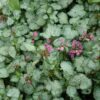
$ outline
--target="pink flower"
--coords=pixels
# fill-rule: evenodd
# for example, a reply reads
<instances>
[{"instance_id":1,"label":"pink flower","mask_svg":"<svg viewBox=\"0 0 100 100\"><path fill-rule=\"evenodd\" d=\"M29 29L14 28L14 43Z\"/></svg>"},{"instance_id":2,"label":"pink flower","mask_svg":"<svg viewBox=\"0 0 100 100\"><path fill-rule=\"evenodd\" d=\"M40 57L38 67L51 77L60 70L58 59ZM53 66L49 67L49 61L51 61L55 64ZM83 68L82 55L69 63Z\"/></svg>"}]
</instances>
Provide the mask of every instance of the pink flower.
<instances>
[{"instance_id":1,"label":"pink flower","mask_svg":"<svg viewBox=\"0 0 100 100\"><path fill-rule=\"evenodd\" d=\"M33 38L32 40L32 44L34 44L35 40Z\"/></svg>"},{"instance_id":2,"label":"pink flower","mask_svg":"<svg viewBox=\"0 0 100 100\"><path fill-rule=\"evenodd\" d=\"M70 50L69 55L73 60L74 57L76 52L74 50Z\"/></svg>"},{"instance_id":3,"label":"pink flower","mask_svg":"<svg viewBox=\"0 0 100 100\"><path fill-rule=\"evenodd\" d=\"M78 41L74 40L73 39L72 46L73 49L76 48L76 42Z\"/></svg>"},{"instance_id":4,"label":"pink flower","mask_svg":"<svg viewBox=\"0 0 100 100\"><path fill-rule=\"evenodd\" d=\"M89 41L94 39L94 35L92 34L87 34L85 31L80 38L79 36L80 41L81 40L85 40Z\"/></svg>"},{"instance_id":5,"label":"pink flower","mask_svg":"<svg viewBox=\"0 0 100 100\"><path fill-rule=\"evenodd\" d=\"M45 48L49 53L53 51L53 49L52 45L51 45L47 43L44 44Z\"/></svg>"},{"instance_id":6,"label":"pink flower","mask_svg":"<svg viewBox=\"0 0 100 100\"><path fill-rule=\"evenodd\" d=\"M36 30L33 34L33 37L37 37L38 36L38 32Z\"/></svg>"},{"instance_id":7,"label":"pink flower","mask_svg":"<svg viewBox=\"0 0 100 100\"><path fill-rule=\"evenodd\" d=\"M81 43L79 41L75 40L73 40L72 43L72 48L69 52L70 57L73 58L74 58L75 55L79 56L83 51L83 47Z\"/></svg>"},{"instance_id":8,"label":"pink flower","mask_svg":"<svg viewBox=\"0 0 100 100\"><path fill-rule=\"evenodd\" d=\"M64 51L64 47L62 46L60 47L58 47L57 50L62 51Z\"/></svg>"},{"instance_id":9,"label":"pink flower","mask_svg":"<svg viewBox=\"0 0 100 100\"><path fill-rule=\"evenodd\" d=\"M47 43L51 43L52 40L49 38L45 40L47 40Z\"/></svg>"},{"instance_id":10,"label":"pink flower","mask_svg":"<svg viewBox=\"0 0 100 100\"><path fill-rule=\"evenodd\" d=\"M72 43L72 49L83 49L83 48L82 44L78 41L77 40L73 40Z\"/></svg>"},{"instance_id":11,"label":"pink flower","mask_svg":"<svg viewBox=\"0 0 100 100\"><path fill-rule=\"evenodd\" d=\"M90 40L94 40L94 35L93 34L89 34L91 35L89 36Z\"/></svg>"}]
</instances>

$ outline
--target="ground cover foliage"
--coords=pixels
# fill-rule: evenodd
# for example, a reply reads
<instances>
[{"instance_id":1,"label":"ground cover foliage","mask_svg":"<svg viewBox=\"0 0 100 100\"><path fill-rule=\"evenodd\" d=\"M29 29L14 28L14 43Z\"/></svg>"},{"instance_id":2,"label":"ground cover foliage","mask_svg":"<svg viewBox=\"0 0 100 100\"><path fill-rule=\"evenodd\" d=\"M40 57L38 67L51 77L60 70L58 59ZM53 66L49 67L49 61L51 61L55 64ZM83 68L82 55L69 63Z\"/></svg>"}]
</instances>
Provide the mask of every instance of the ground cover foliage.
<instances>
[{"instance_id":1,"label":"ground cover foliage","mask_svg":"<svg viewBox=\"0 0 100 100\"><path fill-rule=\"evenodd\" d=\"M100 27L100 0L0 0L0 100L100 100Z\"/></svg>"}]
</instances>

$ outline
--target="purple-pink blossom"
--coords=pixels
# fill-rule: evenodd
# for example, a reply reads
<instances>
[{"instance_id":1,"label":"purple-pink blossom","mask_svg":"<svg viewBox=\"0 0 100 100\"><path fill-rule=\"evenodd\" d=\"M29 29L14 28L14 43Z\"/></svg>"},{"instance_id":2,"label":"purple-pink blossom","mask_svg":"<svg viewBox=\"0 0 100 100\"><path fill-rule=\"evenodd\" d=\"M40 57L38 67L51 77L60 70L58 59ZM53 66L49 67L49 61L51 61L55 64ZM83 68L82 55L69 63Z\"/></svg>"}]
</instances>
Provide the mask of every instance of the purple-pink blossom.
<instances>
[{"instance_id":1,"label":"purple-pink blossom","mask_svg":"<svg viewBox=\"0 0 100 100\"><path fill-rule=\"evenodd\" d=\"M38 32L36 31L34 32L33 33L33 37L37 37L38 36Z\"/></svg>"},{"instance_id":2,"label":"purple-pink blossom","mask_svg":"<svg viewBox=\"0 0 100 100\"><path fill-rule=\"evenodd\" d=\"M47 43L44 44L45 48L49 53L53 51L53 49L52 45L51 45Z\"/></svg>"},{"instance_id":3,"label":"purple-pink blossom","mask_svg":"<svg viewBox=\"0 0 100 100\"><path fill-rule=\"evenodd\" d=\"M47 43L51 43L52 40L49 38L45 39L47 40Z\"/></svg>"},{"instance_id":4,"label":"purple-pink blossom","mask_svg":"<svg viewBox=\"0 0 100 100\"><path fill-rule=\"evenodd\" d=\"M80 41L74 40L72 42L72 49L83 49L83 47Z\"/></svg>"},{"instance_id":5,"label":"purple-pink blossom","mask_svg":"<svg viewBox=\"0 0 100 100\"><path fill-rule=\"evenodd\" d=\"M64 46L60 46L62 47L58 47L57 50L62 51L64 51Z\"/></svg>"},{"instance_id":6,"label":"purple-pink blossom","mask_svg":"<svg viewBox=\"0 0 100 100\"><path fill-rule=\"evenodd\" d=\"M35 42L34 38L33 40L32 38L32 44L36 43Z\"/></svg>"},{"instance_id":7,"label":"purple-pink blossom","mask_svg":"<svg viewBox=\"0 0 100 100\"><path fill-rule=\"evenodd\" d=\"M81 40L88 40L86 41L94 40L94 35L92 34L87 34L87 32L85 32L82 34L83 35L78 38Z\"/></svg>"},{"instance_id":8,"label":"purple-pink blossom","mask_svg":"<svg viewBox=\"0 0 100 100\"><path fill-rule=\"evenodd\" d=\"M94 35L92 34L90 34L89 37L90 40L94 40Z\"/></svg>"},{"instance_id":9,"label":"purple-pink blossom","mask_svg":"<svg viewBox=\"0 0 100 100\"><path fill-rule=\"evenodd\" d=\"M83 47L80 41L74 40L72 42L72 47L70 51L69 52L70 57L73 58L74 58L75 55L79 56L83 51Z\"/></svg>"}]
</instances>

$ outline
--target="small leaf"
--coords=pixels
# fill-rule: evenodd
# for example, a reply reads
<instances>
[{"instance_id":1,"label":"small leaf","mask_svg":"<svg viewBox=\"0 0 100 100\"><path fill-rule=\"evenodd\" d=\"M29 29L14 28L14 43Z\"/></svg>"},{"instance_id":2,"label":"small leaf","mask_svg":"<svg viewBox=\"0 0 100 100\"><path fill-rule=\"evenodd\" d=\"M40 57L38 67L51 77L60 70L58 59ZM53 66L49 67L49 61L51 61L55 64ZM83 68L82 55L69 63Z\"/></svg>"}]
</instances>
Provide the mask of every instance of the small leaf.
<instances>
[{"instance_id":1,"label":"small leaf","mask_svg":"<svg viewBox=\"0 0 100 100\"><path fill-rule=\"evenodd\" d=\"M76 75L72 78L71 79L69 83L70 83L70 85L74 86L78 89L86 90L87 89L91 88L92 84L91 80L85 75L83 74L80 74Z\"/></svg>"},{"instance_id":2,"label":"small leaf","mask_svg":"<svg viewBox=\"0 0 100 100\"><path fill-rule=\"evenodd\" d=\"M76 5L67 13L72 17L81 17L85 16L86 13L84 9L83 5Z\"/></svg>"},{"instance_id":3,"label":"small leaf","mask_svg":"<svg viewBox=\"0 0 100 100\"><path fill-rule=\"evenodd\" d=\"M16 36L21 36L26 34L29 30L27 25L23 24L24 25L18 24L14 26L13 29L16 34Z\"/></svg>"},{"instance_id":4,"label":"small leaf","mask_svg":"<svg viewBox=\"0 0 100 100\"><path fill-rule=\"evenodd\" d=\"M46 21L42 18L40 17L36 22L37 25L42 26L44 25Z\"/></svg>"},{"instance_id":5,"label":"small leaf","mask_svg":"<svg viewBox=\"0 0 100 100\"><path fill-rule=\"evenodd\" d=\"M60 46L64 45L65 41L65 38L61 37L59 38L58 38L53 41L53 45L56 47L60 47Z\"/></svg>"},{"instance_id":6,"label":"small leaf","mask_svg":"<svg viewBox=\"0 0 100 100\"><path fill-rule=\"evenodd\" d=\"M30 84L24 84L23 89L24 87L24 92L29 95L33 93L33 89L34 90L32 85Z\"/></svg>"},{"instance_id":7,"label":"small leaf","mask_svg":"<svg viewBox=\"0 0 100 100\"><path fill-rule=\"evenodd\" d=\"M100 100L100 86L96 86L95 85L93 94L95 99L96 100Z\"/></svg>"},{"instance_id":8,"label":"small leaf","mask_svg":"<svg viewBox=\"0 0 100 100\"><path fill-rule=\"evenodd\" d=\"M12 45L10 48L9 46L9 51L8 52L11 57L15 58L16 54L16 51L14 47Z\"/></svg>"},{"instance_id":9,"label":"small leaf","mask_svg":"<svg viewBox=\"0 0 100 100\"><path fill-rule=\"evenodd\" d=\"M12 25L14 22L13 18L8 17L7 21L7 25Z\"/></svg>"},{"instance_id":10,"label":"small leaf","mask_svg":"<svg viewBox=\"0 0 100 100\"><path fill-rule=\"evenodd\" d=\"M20 5L19 0L8 0L9 7L10 7L12 11L17 10L21 9L20 8Z\"/></svg>"},{"instance_id":11,"label":"small leaf","mask_svg":"<svg viewBox=\"0 0 100 100\"><path fill-rule=\"evenodd\" d=\"M5 88L4 81L0 79L0 95L5 94Z\"/></svg>"},{"instance_id":12,"label":"small leaf","mask_svg":"<svg viewBox=\"0 0 100 100\"><path fill-rule=\"evenodd\" d=\"M9 75L6 68L0 68L0 78L5 78L9 76Z\"/></svg>"},{"instance_id":13,"label":"small leaf","mask_svg":"<svg viewBox=\"0 0 100 100\"><path fill-rule=\"evenodd\" d=\"M99 3L100 1L100 0L88 0L89 3Z\"/></svg>"},{"instance_id":14,"label":"small leaf","mask_svg":"<svg viewBox=\"0 0 100 100\"><path fill-rule=\"evenodd\" d=\"M55 81L49 81L46 86L46 87L50 92L51 90L51 92L53 96L58 96L56 97L60 96L60 95L62 92L62 84L57 80L53 80Z\"/></svg>"},{"instance_id":15,"label":"small leaf","mask_svg":"<svg viewBox=\"0 0 100 100\"><path fill-rule=\"evenodd\" d=\"M7 93L7 95L8 97L19 98L20 92L17 88L13 87L14 88L10 88Z\"/></svg>"},{"instance_id":16,"label":"small leaf","mask_svg":"<svg viewBox=\"0 0 100 100\"><path fill-rule=\"evenodd\" d=\"M3 62L5 59L5 57L1 55L0 56L0 62Z\"/></svg>"},{"instance_id":17,"label":"small leaf","mask_svg":"<svg viewBox=\"0 0 100 100\"><path fill-rule=\"evenodd\" d=\"M76 37L77 35L78 37L78 32L77 31L72 29L71 26L67 25L68 26L65 26L63 30L63 34L65 37L65 38L70 40Z\"/></svg>"},{"instance_id":18,"label":"small leaf","mask_svg":"<svg viewBox=\"0 0 100 100\"><path fill-rule=\"evenodd\" d=\"M65 61L61 62L61 66L60 64L62 70L70 75L73 75L74 72L72 66L70 62L66 62Z\"/></svg>"},{"instance_id":19,"label":"small leaf","mask_svg":"<svg viewBox=\"0 0 100 100\"><path fill-rule=\"evenodd\" d=\"M73 0L59 0L61 1L57 0L59 5L60 5L64 8L69 6L67 5L70 5L71 4Z\"/></svg>"},{"instance_id":20,"label":"small leaf","mask_svg":"<svg viewBox=\"0 0 100 100\"><path fill-rule=\"evenodd\" d=\"M67 14L66 14L62 12L58 14L59 22L62 24L67 24L68 23L68 19Z\"/></svg>"},{"instance_id":21,"label":"small leaf","mask_svg":"<svg viewBox=\"0 0 100 100\"><path fill-rule=\"evenodd\" d=\"M35 46L30 43L25 42L22 44L22 48L25 50L23 51L35 51L36 50Z\"/></svg>"},{"instance_id":22,"label":"small leaf","mask_svg":"<svg viewBox=\"0 0 100 100\"><path fill-rule=\"evenodd\" d=\"M3 32L3 36L5 37L9 37L11 34L11 30L5 29Z\"/></svg>"},{"instance_id":23,"label":"small leaf","mask_svg":"<svg viewBox=\"0 0 100 100\"><path fill-rule=\"evenodd\" d=\"M72 86L68 86L66 92L70 97L75 97L77 94L77 89L76 88Z\"/></svg>"},{"instance_id":24,"label":"small leaf","mask_svg":"<svg viewBox=\"0 0 100 100\"><path fill-rule=\"evenodd\" d=\"M56 36L60 36L61 32L61 30L59 26L53 25L48 25L48 26L45 32L41 34L42 36L46 38L50 38L51 36L55 37Z\"/></svg>"},{"instance_id":25,"label":"small leaf","mask_svg":"<svg viewBox=\"0 0 100 100\"><path fill-rule=\"evenodd\" d=\"M13 82L17 83L19 80L18 76L17 75L13 75L10 80L12 82Z\"/></svg>"},{"instance_id":26,"label":"small leaf","mask_svg":"<svg viewBox=\"0 0 100 100\"><path fill-rule=\"evenodd\" d=\"M77 71L79 72L83 72L84 70L84 68L82 66L84 62L84 57L76 57L74 61L74 65L75 65Z\"/></svg>"},{"instance_id":27,"label":"small leaf","mask_svg":"<svg viewBox=\"0 0 100 100\"><path fill-rule=\"evenodd\" d=\"M8 47L4 46L2 47L0 47L0 54L4 56L8 55Z\"/></svg>"},{"instance_id":28,"label":"small leaf","mask_svg":"<svg viewBox=\"0 0 100 100\"><path fill-rule=\"evenodd\" d=\"M38 70L34 70L33 73L32 79L36 81L39 81L41 76L41 72Z\"/></svg>"}]
</instances>

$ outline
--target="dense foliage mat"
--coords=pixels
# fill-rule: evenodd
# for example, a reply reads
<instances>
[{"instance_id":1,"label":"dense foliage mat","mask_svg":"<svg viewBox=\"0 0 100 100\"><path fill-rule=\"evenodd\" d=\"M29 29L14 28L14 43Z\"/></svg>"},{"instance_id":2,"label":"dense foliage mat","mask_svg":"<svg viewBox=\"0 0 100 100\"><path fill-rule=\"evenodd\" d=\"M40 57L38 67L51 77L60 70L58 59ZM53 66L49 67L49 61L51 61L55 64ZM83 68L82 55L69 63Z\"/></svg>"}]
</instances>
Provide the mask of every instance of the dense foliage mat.
<instances>
[{"instance_id":1,"label":"dense foliage mat","mask_svg":"<svg viewBox=\"0 0 100 100\"><path fill-rule=\"evenodd\" d=\"M100 0L0 0L0 100L100 100Z\"/></svg>"}]
</instances>

